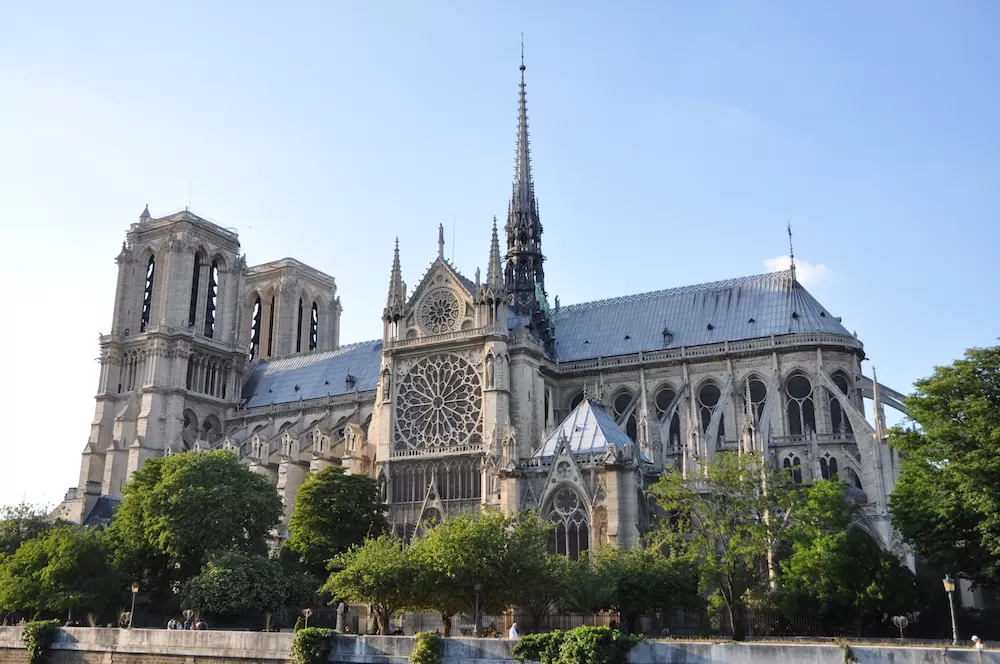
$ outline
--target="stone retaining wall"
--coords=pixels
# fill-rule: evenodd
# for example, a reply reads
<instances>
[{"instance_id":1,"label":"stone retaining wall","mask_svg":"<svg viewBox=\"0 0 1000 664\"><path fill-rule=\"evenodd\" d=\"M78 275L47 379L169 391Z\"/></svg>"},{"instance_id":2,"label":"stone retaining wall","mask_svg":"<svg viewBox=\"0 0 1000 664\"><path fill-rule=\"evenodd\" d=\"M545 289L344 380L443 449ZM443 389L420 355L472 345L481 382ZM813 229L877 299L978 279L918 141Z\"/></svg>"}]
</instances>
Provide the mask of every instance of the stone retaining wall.
<instances>
[{"instance_id":1,"label":"stone retaining wall","mask_svg":"<svg viewBox=\"0 0 1000 664\"><path fill-rule=\"evenodd\" d=\"M293 635L289 633L273 633L218 631L126 630L99 628L63 628L54 642L50 664L283 664L288 661ZM837 644L652 641L638 644L629 655L632 664L844 664L852 659L858 664L1000 664L1000 650L977 651L967 648L892 646L850 646L850 653ZM330 658L331 664L405 664L415 643L415 637L337 636ZM441 640L443 664L512 664L510 640L453 638ZM0 627L0 664L27 664L27 657L18 628Z\"/></svg>"}]
</instances>

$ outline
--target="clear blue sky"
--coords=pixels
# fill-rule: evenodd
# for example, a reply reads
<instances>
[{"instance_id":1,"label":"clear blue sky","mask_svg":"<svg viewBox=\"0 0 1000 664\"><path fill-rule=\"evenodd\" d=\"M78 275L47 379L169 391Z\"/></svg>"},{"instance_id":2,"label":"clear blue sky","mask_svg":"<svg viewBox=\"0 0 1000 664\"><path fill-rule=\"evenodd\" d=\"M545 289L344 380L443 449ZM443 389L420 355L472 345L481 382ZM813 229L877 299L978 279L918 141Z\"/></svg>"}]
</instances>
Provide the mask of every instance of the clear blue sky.
<instances>
[{"instance_id":1,"label":"clear blue sky","mask_svg":"<svg viewBox=\"0 0 1000 664\"><path fill-rule=\"evenodd\" d=\"M262 3L8 2L0 6L0 200L4 255L0 270L6 293L0 339L5 357L0 397L5 407L0 504L27 499L55 503L76 479L93 412L98 332L109 332L117 255L126 229L147 202L156 217L185 207L238 231L250 264L292 255L336 277L344 305L343 342L378 337L394 236L399 234L405 281L414 286L435 254L437 224L448 226L448 253L468 276L486 263L491 216L504 217L513 169L520 33L524 31L534 174L545 231L548 288L563 304L760 272L787 252L784 224L792 222L797 256L811 266L808 288L863 341L881 380L901 390L971 346L995 344L1000 324L996 295L1000 208L999 3L906 1L892 2L453 2Z\"/></svg>"}]
</instances>

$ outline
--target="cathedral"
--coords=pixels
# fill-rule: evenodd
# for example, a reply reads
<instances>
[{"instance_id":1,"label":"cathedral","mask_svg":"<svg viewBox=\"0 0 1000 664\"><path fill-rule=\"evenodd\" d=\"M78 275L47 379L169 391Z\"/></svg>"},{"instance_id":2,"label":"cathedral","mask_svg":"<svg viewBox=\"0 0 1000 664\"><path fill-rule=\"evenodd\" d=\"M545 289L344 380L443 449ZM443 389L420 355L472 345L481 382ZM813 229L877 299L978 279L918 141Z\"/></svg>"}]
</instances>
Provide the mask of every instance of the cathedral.
<instances>
[{"instance_id":1,"label":"cathedral","mask_svg":"<svg viewBox=\"0 0 1000 664\"><path fill-rule=\"evenodd\" d=\"M65 519L97 525L111 518L130 475L148 459L195 449L228 449L275 485L285 504L284 533L298 488L313 471L332 465L376 478L395 533L408 538L421 522L492 506L509 513L534 509L553 524L552 548L573 558L599 543L638 546L649 523L650 506L645 490L666 470L693 475L718 452L754 453L790 473L795 484L837 477L865 507L859 526L884 548L906 555L889 519L888 499L898 471L898 458L885 442L882 404L903 410L902 396L862 374L863 344L797 282L795 267L782 271L568 305L549 301L545 286L543 232L531 171L523 62L521 66L515 172L505 223L482 240L487 269L468 277L445 258L443 228L431 260L415 288L407 288L398 243L391 260L381 339L341 344L341 308L335 278L291 258L248 267L237 234L186 211L156 219L147 208L129 229L117 259L118 277L110 332L100 337L100 375L95 415L83 454L79 479L58 509ZM873 399L875 427L864 417L865 398Z\"/></svg>"}]
</instances>

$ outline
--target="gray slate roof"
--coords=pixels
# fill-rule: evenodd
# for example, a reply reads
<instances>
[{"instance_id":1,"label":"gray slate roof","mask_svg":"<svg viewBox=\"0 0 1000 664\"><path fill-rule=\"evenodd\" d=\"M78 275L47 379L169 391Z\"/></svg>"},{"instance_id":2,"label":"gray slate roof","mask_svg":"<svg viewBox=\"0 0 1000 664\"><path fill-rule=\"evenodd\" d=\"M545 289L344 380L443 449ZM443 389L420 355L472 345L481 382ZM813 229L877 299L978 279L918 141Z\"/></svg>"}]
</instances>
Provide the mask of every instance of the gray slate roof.
<instances>
[{"instance_id":1,"label":"gray slate roof","mask_svg":"<svg viewBox=\"0 0 1000 664\"><path fill-rule=\"evenodd\" d=\"M382 341L374 340L345 345L336 350L317 353L297 355L260 362L243 387L244 407L249 408L323 397L374 390L378 379ZM353 388L348 388L346 379L349 374L355 377L356 382Z\"/></svg>"},{"instance_id":2,"label":"gray slate roof","mask_svg":"<svg viewBox=\"0 0 1000 664\"><path fill-rule=\"evenodd\" d=\"M557 356L560 362L657 350L798 333L823 333L851 336L849 332L792 277L789 270L567 306L555 311ZM668 345L664 345L664 327L671 333L672 339Z\"/></svg>"},{"instance_id":3,"label":"gray slate roof","mask_svg":"<svg viewBox=\"0 0 1000 664\"><path fill-rule=\"evenodd\" d=\"M601 453L610 449L623 450L625 445L634 443L626 433L607 412L602 405L585 398L545 440L532 456L538 458L554 457L558 454L560 439L565 438L573 454L586 454Z\"/></svg>"}]
</instances>

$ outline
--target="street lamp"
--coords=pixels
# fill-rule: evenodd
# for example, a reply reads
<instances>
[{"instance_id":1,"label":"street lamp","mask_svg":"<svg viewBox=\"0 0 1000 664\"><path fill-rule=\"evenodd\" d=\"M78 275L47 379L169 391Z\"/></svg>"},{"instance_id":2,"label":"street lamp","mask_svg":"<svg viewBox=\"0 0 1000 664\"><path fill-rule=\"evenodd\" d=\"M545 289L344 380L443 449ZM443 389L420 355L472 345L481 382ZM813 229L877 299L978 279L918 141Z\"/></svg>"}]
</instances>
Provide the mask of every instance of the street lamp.
<instances>
[{"instance_id":1,"label":"street lamp","mask_svg":"<svg viewBox=\"0 0 1000 664\"><path fill-rule=\"evenodd\" d=\"M474 637L480 637L480 626L481 622L479 601L480 603L480 593L482 589L482 584L478 582L474 584L475 598L475 614Z\"/></svg>"},{"instance_id":2,"label":"street lamp","mask_svg":"<svg viewBox=\"0 0 1000 664\"><path fill-rule=\"evenodd\" d=\"M131 630L134 618L134 613L136 597L139 590L139 586L137 582L133 582L131 585L132 600L131 601L131 608L129 616L129 623L128 625Z\"/></svg>"},{"instance_id":3,"label":"street lamp","mask_svg":"<svg viewBox=\"0 0 1000 664\"><path fill-rule=\"evenodd\" d=\"M958 646L958 634L953 594L955 590L955 583L953 578L947 573L943 579L944 589L948 595L951 617L953 636L953 645Z\"/></svg>"},{"instance_id":4,"label":"street lamp","mask_svg":"<svg viewBox=\"0 0 1000 664\"><path fill-rule=\"evenodd\" d=\"M302 614L305 618L305 627L308 628L308 623L309 619L313 612L312 609L307 607L307 608L302 609Z\"/></svg>"}]
</instances>

